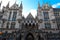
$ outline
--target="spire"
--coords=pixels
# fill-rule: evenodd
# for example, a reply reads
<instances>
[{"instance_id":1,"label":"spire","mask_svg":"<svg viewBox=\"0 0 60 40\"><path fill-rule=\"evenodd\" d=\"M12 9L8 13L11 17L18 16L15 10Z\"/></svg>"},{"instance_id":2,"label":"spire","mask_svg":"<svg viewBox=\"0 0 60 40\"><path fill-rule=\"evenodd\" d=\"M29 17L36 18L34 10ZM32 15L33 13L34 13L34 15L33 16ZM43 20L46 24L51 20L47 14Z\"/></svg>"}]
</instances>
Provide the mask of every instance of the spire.
<instances>
[{"instance_id":1,"label":"spire","mask_svg":"<svg viewBox=\"0 0 60 40\"><path fill-rule=\"evenodd\" d=\"M0 2L0 6L1 8L2 1Z\"/></svg>"},{"instance_id":2,"label":"spire","mask_svg":"<svg viewBox=\"0 0 60 40\"><path fill-rule=\"evenodd\" d=\"M24 9L23 8L22 1L21 0L20 8Z\"/></svg>"},{"instance_id":3,"label":"spire","mask_svg":"<svg viewBox=\"0 0 60 40\"><path fill-rule=\"evenodd\" d=\"M17 5L16 4L16 0L15 0L13 6Z\"/></svg>"},{"instance_id":4,"label":"spire","mask_svg":"<svg viewBox=\"0 0 60 40\"><path fill-rule=\"evenodd\" d=\"M16 4L16 0L15 3L13 4Z\"/></svg>"},{"instance_id":5,"label":"spire","mask_svg":"<svg viewBox=\"0 0 60 40\"><path fill-rule=\"evenodd\" d=\"M40 4L38 0L38 8L40 8Z\"/></svg>"},{"instance_id":6,"label":"spire","mask_svg":"<svg viewBox=\"0 0 60 40\"><path fill-rule=\"evenodd\" d=\"M16 6L16 0L15 3L12 5Z\"/></svg>"},{"instance_id":7,"label":"spire","mask_svg":"<svg viewBox=\"0 0 60 40\"><path fill-rule=\"evenodd\" d=\"M9 1L6 7L9 8L9 5L10 1Z\"/></svg>"}]
</instances>

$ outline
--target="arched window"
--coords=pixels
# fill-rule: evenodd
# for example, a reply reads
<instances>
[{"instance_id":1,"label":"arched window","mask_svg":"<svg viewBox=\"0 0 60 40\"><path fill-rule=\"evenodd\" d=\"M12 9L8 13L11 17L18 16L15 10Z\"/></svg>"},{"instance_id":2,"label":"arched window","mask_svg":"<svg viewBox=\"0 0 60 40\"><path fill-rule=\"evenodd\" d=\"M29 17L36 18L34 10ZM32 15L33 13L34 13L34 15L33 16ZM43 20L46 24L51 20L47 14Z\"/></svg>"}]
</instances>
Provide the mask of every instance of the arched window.
<instances>
[{"instance_id":1,"label":"arched window","mask_svg":"<svg viewBox=\"0 0 60 40\"><path fill-rule=\"evenodd\" d=\"M31 26L31 23L29 23L29 26Z\"/></svg>"}]
</instances>

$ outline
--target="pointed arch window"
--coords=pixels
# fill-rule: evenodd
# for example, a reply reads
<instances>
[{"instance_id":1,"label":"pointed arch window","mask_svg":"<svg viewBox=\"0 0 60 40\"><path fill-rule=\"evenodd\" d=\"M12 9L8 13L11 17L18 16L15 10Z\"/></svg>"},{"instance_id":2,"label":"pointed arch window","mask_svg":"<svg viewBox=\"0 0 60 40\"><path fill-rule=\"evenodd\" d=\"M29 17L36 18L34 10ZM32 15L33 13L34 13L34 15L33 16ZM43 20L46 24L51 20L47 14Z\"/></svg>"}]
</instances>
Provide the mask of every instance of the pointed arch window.
<instances>
[{"instance_id":1,"label":"pointed arch window","mask_svg":"<svg viewBox=\"0 0 60 40\"><path fill-rule=\"evenodd\" d=\"M7 22L7 28L9 28L9 22Z\"/></svg>"},{"instance_id":2,"label":"pointed arch window","mask_svg":"<svg viewBox=\"0 0 60 40\"><path fill-rule=\"evenodd\" d=\"M16 21L17 11L13 12L13 14L12 21Z\"/></svg>"},{"instance_id":3,"label":"pointed arch window","mask_svg":"<svg viewBox=\"0 0 60 40\"><path fill-rule=\"evenodd\" d=\"M10 21L11 16L12 12L10 12L9 15L8 21Z\"/></svg>"}]
</instances>

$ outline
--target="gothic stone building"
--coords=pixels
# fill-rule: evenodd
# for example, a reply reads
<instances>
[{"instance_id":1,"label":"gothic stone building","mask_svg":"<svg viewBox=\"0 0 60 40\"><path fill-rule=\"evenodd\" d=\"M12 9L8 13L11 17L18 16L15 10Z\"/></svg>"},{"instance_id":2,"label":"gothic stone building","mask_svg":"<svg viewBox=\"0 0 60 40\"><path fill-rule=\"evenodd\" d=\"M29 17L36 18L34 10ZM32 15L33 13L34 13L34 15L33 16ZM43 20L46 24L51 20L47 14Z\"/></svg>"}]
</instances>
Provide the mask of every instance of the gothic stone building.
<instances>
[{"instance_id":1,"label":"gothic stone building","mask_svg":"<svg viewBox=\"0 0 60 40\"><path fill-rule=\"evenodd\" d=\"M32 13L29 13L29 14L26 18L23 16L22 15L23 10L22 12L23 8L22 1L19 7L18 4L14 3L11 7L9 7L9 3L5 6L7 7L3 7L1 11L0 9L0 40L60 40L60 8L52 8L51 5L47 4L48 3L45 4L41 7L38 1L37 15L35 18L30 14Z\"/></svg>"}]
</instances>

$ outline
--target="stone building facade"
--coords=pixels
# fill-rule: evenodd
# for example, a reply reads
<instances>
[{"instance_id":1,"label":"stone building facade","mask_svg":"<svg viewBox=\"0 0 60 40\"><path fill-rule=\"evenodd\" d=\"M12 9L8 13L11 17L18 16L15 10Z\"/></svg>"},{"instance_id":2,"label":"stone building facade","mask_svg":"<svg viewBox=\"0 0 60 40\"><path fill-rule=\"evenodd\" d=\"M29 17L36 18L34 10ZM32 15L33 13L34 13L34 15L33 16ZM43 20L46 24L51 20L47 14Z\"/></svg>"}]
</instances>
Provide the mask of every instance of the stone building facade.
<instances>
[{"instance_id":1,"label":"stone building facade","mask_svg":"<svg viewBox=\"0 0 60 40\"><path fill-rule=\"evenodd\" d=\"M48 3L44 4L41 8L39 1L38 3L37 12L37 16L34 18L31 14L30 12L29 14L26 18L23 16L22 15L23 10L22 12L23 8L23 6L22 1L19 7L18 4L14 3L11 7L9 7L9 3L5 6L7 7L3 7L1 11L0 9L0 40L60 40L60 8L52 8L51 5L49 5Z\"/></svg>"}]
</instances>

